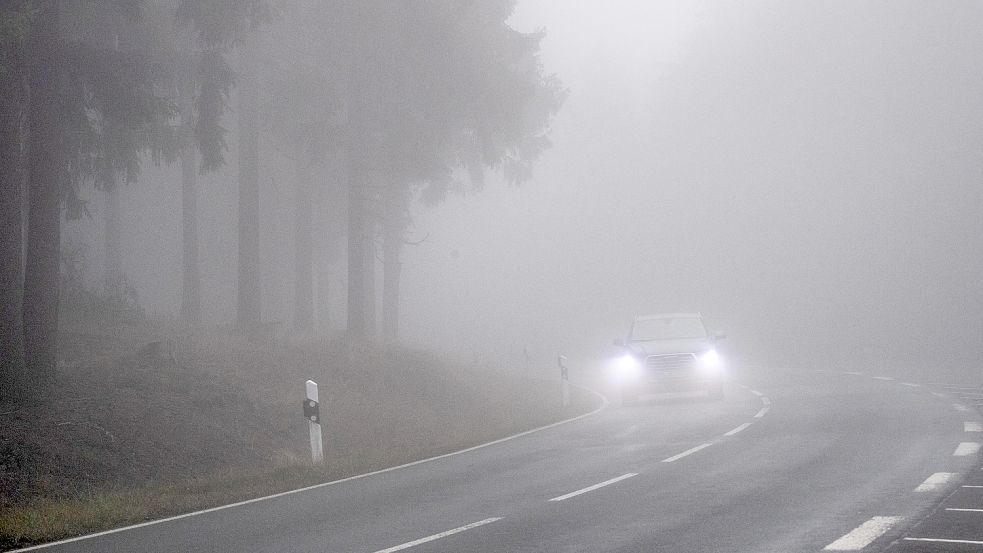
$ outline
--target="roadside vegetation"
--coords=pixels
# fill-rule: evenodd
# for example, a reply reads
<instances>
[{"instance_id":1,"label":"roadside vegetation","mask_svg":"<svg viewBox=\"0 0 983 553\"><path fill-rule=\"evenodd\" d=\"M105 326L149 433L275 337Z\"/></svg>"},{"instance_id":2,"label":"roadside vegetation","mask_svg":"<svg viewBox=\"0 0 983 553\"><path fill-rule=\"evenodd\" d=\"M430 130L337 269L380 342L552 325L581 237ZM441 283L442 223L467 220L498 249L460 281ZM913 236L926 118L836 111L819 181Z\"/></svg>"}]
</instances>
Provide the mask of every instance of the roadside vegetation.
<instances>
[{"instance_id":1,"label":"roadside vegetation","mask_svg":"<svg viewBox=\"0 0 983 553\"><path fill-rule=\"evenodd\" d=\"M459 449L584 411L589 400L576 396L575 409L560 410L558 384L449 362L400 342L400 299L416 292L401 284L403 248L425 242L413 229L414 213L454 195L479 192L486 182L515 185L531 180L533 165L550 146L549 128L567 93L558 78L544 71L539 56L542 32L519 32L509 25L515 1L413 3L285 0L120 0L112 2L9 0L0 5L0 547L15 547L193 510L360 473ZM306 379L320 383L326 463L311 468L301 403Z\"/></svg>"},{"instance_id":2,"label":"roadside vegetation","mask_svg":"<svg viewBox=\"0 0 983 553\"><path fill-rule=\"evenodd\" d=\"M266 342L248 341L219 329L182 337L176 330L147 324L96 330L77 327L64 334L60 346L71 361L57 394L44 401L28 404L3 403L0 412L0 547L11 548L105 529L233 502L381 469L475 445L590 410L597 400L575 389L571 407L561 408L559 382L455 365L426 352L364 341L357 343L343 339L294 343L272 337ZM307 424L300 410L307 378L319 382L326 462L320 467L311 466Z\"/></svg>"}]
</instances>

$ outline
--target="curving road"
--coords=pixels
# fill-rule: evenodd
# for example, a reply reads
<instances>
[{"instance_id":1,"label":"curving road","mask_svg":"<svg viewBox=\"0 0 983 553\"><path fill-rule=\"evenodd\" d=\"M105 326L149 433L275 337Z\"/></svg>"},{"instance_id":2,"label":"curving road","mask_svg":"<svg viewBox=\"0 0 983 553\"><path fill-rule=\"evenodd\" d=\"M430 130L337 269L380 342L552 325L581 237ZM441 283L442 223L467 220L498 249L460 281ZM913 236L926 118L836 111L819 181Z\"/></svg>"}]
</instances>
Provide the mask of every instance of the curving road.
<instances>
[{"instance_id":1,"label":"curving road","mask_svg":"<svg viewBox=\"0 0 983 553\"><path fill-rule=\"evenodd\" d=\"M196 515L45 547L50 552L210 551L215 552L469 552L584 551L655 552L707 551L778 552L885 549L924 517L978 465L979 413L933 388L867 373L758 371L736 374L724 401L663 397L627 408L610 406L591 416L475 450L395 470Z\"/></svg>"}]
</instances>

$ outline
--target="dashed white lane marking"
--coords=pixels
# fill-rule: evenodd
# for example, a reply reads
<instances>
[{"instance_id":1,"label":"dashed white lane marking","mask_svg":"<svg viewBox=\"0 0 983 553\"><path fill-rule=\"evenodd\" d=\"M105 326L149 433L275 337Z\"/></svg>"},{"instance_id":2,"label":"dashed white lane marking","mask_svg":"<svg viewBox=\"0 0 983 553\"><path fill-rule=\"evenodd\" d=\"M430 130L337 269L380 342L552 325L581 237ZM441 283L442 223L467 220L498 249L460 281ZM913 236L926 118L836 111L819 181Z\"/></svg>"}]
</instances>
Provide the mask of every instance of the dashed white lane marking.
<instances>
[{"instance_id":1,"label":"dashed white lane marking","mask_svg":"<svg viewBox=\"0 0 983 553\"><path fill-rule=\"evenodd\" d=\"M983 544L983 541L965 540L953 539L931 538L919 538L907 537L902 540L909 541L938 542L943 543L973 544Z\"/></svg>"},{"instance_id":2,"label":"dashed white lane marking","mask_svg":"<svg viewBox=\"0 0 983 553\"><path fill-rule=\"evenodd\" d=\"M961 412L970 412L973 410L964 404L956 403L954 404L953 405L954 409Z\"/></svg>"},{"instance_id":3,"label":"dashed white lane marking","mask_svg":"<svg viewBox=\"0 0 983 553\"><path fill-rule=\"evenodd\" d=\"M445 537L472 529L484 525L501 520L501 517L493 517L456 528L435 534L422 538L385 549L377 551L376 553L391 553L409 548Z\"/></svg>"},{"instance_id":4,"label":"dashed white lane marking","mask_svg":"<svg viewBox=\"0 0 983 553\"><path fill-rule=\"evenodd\" d=\"M914 492L929 492L938 490L944 487L952 478L956 476L956 473L942 472L931 474L922 484L915 488Z\"/></svg>"},{"instance_id":5,"label":"dashed white lane marking","mask_svg":"<svg viewBox=\"0 0 983 553\"><path fill-rule=\"evenodd\" d=\"M850 375L859 376L863 376L864 374L865 373L854 371L844 371L843 374Z\"/></svg>"},{"instance_id":6,"label":"dashed white lane marking","mask_svg":"<svg viewBox=\"0 0 983 553\"><path fill-rule=\"evenodd\" d=\"M549 501L557 502L604 487L632 477L637 476L637 473L629 473L607 480L591 486L550 499Z\"/></svg>"},{"instance_id":7,"label":"dashed white lane marking","mask_svg":"<svg viewBox=\"0 0 983 553\"><path fill-rule=\"evenodd\" d=\"M610 401L601 394L583 386L572 384L571 385L592 394L601 400L601 405L592 411L559 421L467 448L366 473L295 489L233 503L140 523L114 529L19 549L18 552L33 551L85 540L101 536L119 533L223 510L229 509L309 491L338 485L355 480L366 479L377 475L393 472L486 448L569 423L597 414L608 407Z\"/></svg>"},{"instance_id":8,"label":"dashed white lane marking","mask_svg":"<svg viewBox=\"0 0 983 553\"><path fill-rule=\"evenodd\" d=\"M764 406L768 406L772 404L771 403L770 399L764 396L763 396L760 398L762 403Z\"/></svg>"},{"instance_id":9,"label":"dashed white lane marking","mask_svg":"<svg viewBox=\"0 0 983 553\"><path fill-rule=\"evenodd\" d=\"M749 422L742 424L735 428L725 433L724 436L732 436L748 428L752 424Z\"/></svg>"},{"instance_id":10,"label":"dashed white lane marking","mask_svg":"<svg viewBox=\"0 0 983 553\"><path fill-rule=\"evenodd\" d=\"M887 381L893 381L896 379L895 378L887 376L874 376L873 378L878 380Z\"/></svg>"},{"instance_id":11,"label":"dashed white lane marking","mask_svg":"<svg viewBox=\"0 0 983 553\"><path fill-rule=\"evenodd\" d=\"M969 508L947 508L944 510L948 511L965 512L983 512L983 509Z\"/></svg>"},{"instance_id":12,"label":"dashed white lane marking","mask_svg":"<svg viewBox=\"0 0 983 553\"><path fill-rule=\"evenodd\" d=\"M983 392L975 392L953 391L949 390L951 394L965 399L978 399L983 397Z\"/></svg>"},{"instance_id":13,"label":"dashed white lane marking","mask_svg":"<svg viewBox=\"0 0 983 553\"><path fill-rule=\"evenodd\" d=\"M755 416L754 414L754 418L761 418L769 411L769 407L763 407Z\"/></svg>"},{"instance_id":14,"label":"dashed white lane marking","mask_svg":"<svg viewBox=\"0 0 983 553\"><path fill-rule=\"evenodd\" d=\"M960 487L965 488L983 488L983 485L963 485Z\"/></svg>"},{"instance_id":15,"label":"dashed white lane marking","mask_svg":"<svg viewBox=\"0 0 983 553\"><path fill-rule=\"evenodd\" d=\"M935 396L944 399L948 399L948 397L946 394L939 392L930 392Z\"/></svg>"},{"instance_id":16,"label":"dashed white lane marking","mask_svg":"<svg viewBox=\"0 0 983 553\"><path fill-rule=\"evenodd\" d=\"M912 387L919 387L920 385L915 383L905 382L900 383L905 386Z\"/></svg>"},{"instance_id":17,"label":"dashed white lane marking","mask_svg":"<svg viewBox=\"0 0 983 553\"><path fill-rule=\"evenodd\" d=\"M979 422L971 421L965 421L964 424L964 432L983 432L983 423Z\"/></svg>"},{"instance_id":18,"label":"dashed white lane marking","mask_svg":"<svg viewBox=\"0 0 983 553\"><path fill-rule=\"evenodd\" d=\"M697 452L712 445L711 443L704 443L697 446L678 454L662 460L663 463L670 463L687 456Z\"/></svg>"},{"instance_id":19,"label":"dashed white lane marking","mask_svg":"<svg viewBox=\"0 0 983 553\"><path fill-rule=\"evenodd\" d=\"M756 390L752 389L748 389L751 393L757 396L761 397L763 394L760 392Z\"/></svg>"},{"instance_id":20,"label":"dashed white lane marking","mask_svg":"<svg viewBox=\"0 0 983 553\"><path fill-rule=\"evenodd\" d=\"M956 389L946 387L945 391L952 395L965 399L978 399L983 397L983 390L977 388L975 389Z\"/></svg>"},{"instance_id":21,"label":"dashed white lane marking","mask_svg":"<svg viewBox=\"0 0 983 553\"><path fill-rule=\"evenodd\" d=\"M953 456L968 456L974 454L980 450L982 444L977 442L963 442L958 445L956 449L953 453Z\"/></svg>"},{"instance_id":22,"label":"dashed white lane marking","mask_svg":"<svg viewBox=\"0 0 983 553\"><path fill-rule=\"evenodd\" d=\"M902 520L902 517L896 516L875 516L845 535L825 547L824 550L831 551L852 551L861 550L891 529L892 527Z\"/></svg>"}]
</instances>

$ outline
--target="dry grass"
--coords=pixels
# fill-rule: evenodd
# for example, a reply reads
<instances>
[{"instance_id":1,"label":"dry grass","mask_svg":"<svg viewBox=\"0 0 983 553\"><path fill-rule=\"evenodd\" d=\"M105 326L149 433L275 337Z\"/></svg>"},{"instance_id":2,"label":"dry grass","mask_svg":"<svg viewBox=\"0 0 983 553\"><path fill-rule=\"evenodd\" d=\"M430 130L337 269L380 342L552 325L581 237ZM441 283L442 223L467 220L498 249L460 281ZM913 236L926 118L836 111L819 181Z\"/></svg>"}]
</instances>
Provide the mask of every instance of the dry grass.
<instances>
[{"instance_id":1,"label":"dry grass","mask_svg":"<svg viewBox=\"0 0 983 553\"><path fill-rule=\"evenodd\" d=\"M364 343L355 345L341 340L297 344L253 343L229 334L182 336L164 329L132 328L99 333L69 333L61 348L67 363L57 390L45 405L0 407L0 548L23 546L228 503L384 468L474 445L586 411L594 400L576 392L572 407L560 408L558 384L448 365L429 353ZM320 383L326 461L324 467L310 468L306 420L301 415L303 384L308 377Z\"/></svg>"}]
</instances>

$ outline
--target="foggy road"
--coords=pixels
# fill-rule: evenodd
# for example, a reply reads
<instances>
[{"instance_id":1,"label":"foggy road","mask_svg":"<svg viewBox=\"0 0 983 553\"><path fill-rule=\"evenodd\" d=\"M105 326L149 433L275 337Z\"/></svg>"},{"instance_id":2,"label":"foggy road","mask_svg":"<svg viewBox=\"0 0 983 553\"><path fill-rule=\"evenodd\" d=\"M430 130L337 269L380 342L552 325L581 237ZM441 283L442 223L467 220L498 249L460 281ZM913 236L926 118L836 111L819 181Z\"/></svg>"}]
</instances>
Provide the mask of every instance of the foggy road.
<instances>
[{"instance_id":1,"label":"foggy road","mask_svg":"<svg viewBox=\"0 0 983 553\"><path fill-rule=\"evenodd\" d=\"M461 454L293 494L49 547L47 551L291 551L372 552L417 551L814 551L836 549L884 548L920 519L977 464L980 414L930 387L874 374L812 371L795 374L756 370L732 379L724 402L664 395L625 409L612 404L589 417Z\"/></svg>"},{"instance_id":2,"label":"foggy road","mask_svg":"<svg viewBox=\"0 0 983 553\"><path fill-rule=\"evenodd\" d=\"M0 550L140 521L145 523L32 548L66 552L750 552L983 550L983 1L806 1L330 0L3 0L0 14ZM610 400L596 412L459 452L346 479L218 507L220 503L435 455L586 411L582 389L563 402L559 372ZM591 364L610 363L626 382L700 383L712 397L620 395ZM323 466L305 464L319 428L324 439ZM318 398L301 396L308 381L321 385Z\"/></svg>"}]
</instances>

